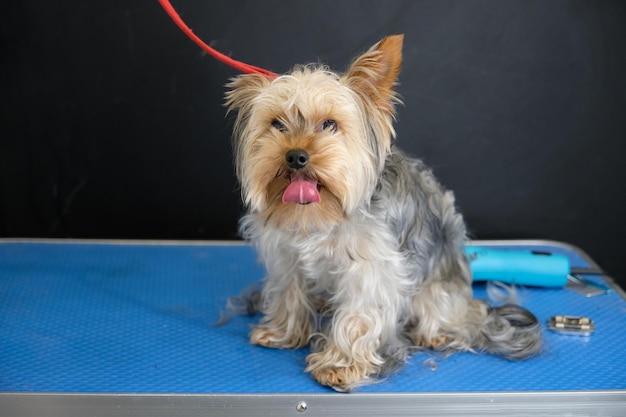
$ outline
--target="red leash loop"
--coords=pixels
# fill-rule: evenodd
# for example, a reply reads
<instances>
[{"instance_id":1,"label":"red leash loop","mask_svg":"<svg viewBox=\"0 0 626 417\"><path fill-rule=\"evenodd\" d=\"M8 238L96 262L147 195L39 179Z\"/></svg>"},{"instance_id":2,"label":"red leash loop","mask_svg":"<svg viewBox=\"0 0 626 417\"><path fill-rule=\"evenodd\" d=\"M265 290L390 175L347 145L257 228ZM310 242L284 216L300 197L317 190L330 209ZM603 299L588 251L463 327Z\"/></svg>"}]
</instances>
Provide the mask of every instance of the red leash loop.
<instances>
[{"instance_id":1,"label":"red leash loop","mask_svg":"<svg viewBox=\"0 0 626 417\"><path fill-rule=\"evenodd\" d=\"M197 36L193 32L184 22L180 17L171 4L169 0L158 0L162 7L181 30L193 41L211 56L224 63L244 73L251 74L256 73L261 74L269 78L275 78L279 75L268 70L250 65L240 61L235 60L227 56L212 48L204 42Z\"/></svg>"}]
</instances>

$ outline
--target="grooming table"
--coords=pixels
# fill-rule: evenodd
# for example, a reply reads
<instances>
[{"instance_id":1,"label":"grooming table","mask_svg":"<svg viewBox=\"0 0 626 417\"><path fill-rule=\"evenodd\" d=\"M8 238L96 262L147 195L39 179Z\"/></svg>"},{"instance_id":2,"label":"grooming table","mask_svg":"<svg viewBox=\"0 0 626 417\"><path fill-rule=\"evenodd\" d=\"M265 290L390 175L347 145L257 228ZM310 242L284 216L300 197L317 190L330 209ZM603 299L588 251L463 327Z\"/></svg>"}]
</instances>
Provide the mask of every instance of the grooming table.
<instances>
[{"instance_id":1,"label":"grooming table","mask_svg":"<svg viewBox=\"0 0 626 417\"><path fill-rule=\"evenodd\" d=\"M0 240L0 416L36 416L43 415L88 416L278 416L523 415L626 415L626 303L623 292L611 280L600 275L587 276L614 288L609 294L588 298L568 289L518 288L520 303L537 315L545 330L546 349L540 356L523 362L511 362L486 354L459 353L445 358L433 351L414 354L405 368L377 384L366 386L350 394L340 394L317 384L304 370L308 349L278 350L249 345L247 337L251 327L260 317L233 316L227 323L217 327L228 299L261 279L264 273L250 246L236 242L172 242L46 241ZM584 252L566 244L543 241L475 241L476 245L548 251L568 255L572 266L600 269ZM545 329L548 318L556 315L589 316L595 323L595 333L589 337L560 335ZM487 298L485 284L475 283L475 297Z\"/></svg>"}]
</instances>

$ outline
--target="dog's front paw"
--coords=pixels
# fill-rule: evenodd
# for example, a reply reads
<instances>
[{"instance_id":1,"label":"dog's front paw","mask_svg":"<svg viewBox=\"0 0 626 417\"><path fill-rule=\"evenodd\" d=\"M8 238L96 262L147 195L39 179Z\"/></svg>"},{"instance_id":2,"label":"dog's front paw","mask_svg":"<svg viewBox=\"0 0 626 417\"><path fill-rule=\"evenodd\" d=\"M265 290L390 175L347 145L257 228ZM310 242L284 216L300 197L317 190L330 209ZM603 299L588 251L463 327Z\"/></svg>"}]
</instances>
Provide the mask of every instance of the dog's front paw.
<instances>
[{"instance_id":1,"label":"dog's front paw","mask_svg":"<svg viewBox=\"0 0 626 417\"><path fill-rule=\"evenodd\" d=\"M312 370L311 374L320 384L331 387L337 391L343 392L350 391L355 388L368 382L373 372L368 366L352 365L351 366L341 367L331 367L319 368Z\"/></svg>"},{"instance_id":2,"label":"dog's front paw","mask_svg":"<svg viewBox=\"0 0 626 417\"><path fill-rule=\"evenodd\" d=\"M350 391L359 386L370 382L372 377L380 374L380 367L368 362L354 362L348 365L343 361L338 361L338 363L324 363L323 361L328 358L328 353L324 352L321 352L312 354L307 357L308 366L307 371L310 371L312 376L321 384L332 388L341 392Z\"/></svg>"},{"instance_id":3,"label":"dog's front paw","mask_svg":"<svg viewBox=\"0 0 626 417\"><path fill-rule=\"evenodd\" d=\"M303 347L308 344L308 334L304 331L288 335L283 330L270 325L259 325L254 327L250 335L250 343L253 344L272 348L293 349Z\"/></svg>"},{"instance_id":4,"label":"dog's front paw","mask_svg":"<svg viewBox=\"0 0 626 417\"><path fill-rule=\"evenodd\" d=\"M278 342L284 338L284 334L281 334L274 329L270 328L270 326L255 326L252 331L250 335L250 343L267 347L281 347Z\"/></svg>"}]
</instances>

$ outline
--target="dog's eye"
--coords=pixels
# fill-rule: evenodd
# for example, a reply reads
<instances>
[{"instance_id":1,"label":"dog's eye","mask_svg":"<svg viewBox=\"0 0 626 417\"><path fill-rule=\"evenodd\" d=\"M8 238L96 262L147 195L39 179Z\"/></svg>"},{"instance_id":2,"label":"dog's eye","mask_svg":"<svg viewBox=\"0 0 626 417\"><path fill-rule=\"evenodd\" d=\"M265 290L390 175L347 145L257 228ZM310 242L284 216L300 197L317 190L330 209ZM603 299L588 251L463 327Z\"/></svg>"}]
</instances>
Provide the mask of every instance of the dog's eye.
<instances>
[{"instance_id":1,"label":"dog's eye","mask_svg":"<svg viewBox=\"0 0 626 417\"><path fill-rule=\"evenodd\" d=\"M276 129L281 132L285 131L286 130L285 126L282 122L277 119L273 119L271 123L272 127Z\"/></svg>"},{"instance_id":2,"label":"dog's eye","mask_svg":"<svg viewBox=\"0 0 626 417\"><path fill-rule=\"evenodd\" d=\"M337 130L337 125L336 121L331 119L327 119L322 123L321 128L322 132L324 130L328 130L332 133L336 132Z\"/></svg>"}]
</instances>

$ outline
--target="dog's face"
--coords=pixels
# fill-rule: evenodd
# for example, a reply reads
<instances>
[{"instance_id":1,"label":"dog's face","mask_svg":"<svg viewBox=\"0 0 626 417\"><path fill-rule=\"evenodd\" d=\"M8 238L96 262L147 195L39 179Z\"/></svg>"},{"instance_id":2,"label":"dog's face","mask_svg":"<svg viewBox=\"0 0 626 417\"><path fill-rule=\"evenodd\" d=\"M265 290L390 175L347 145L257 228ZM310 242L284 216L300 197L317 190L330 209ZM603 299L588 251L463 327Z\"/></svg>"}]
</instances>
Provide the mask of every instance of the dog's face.
<instances>
[{"instance_id":1,"label":"dog's face","mask_svg":"<svg viewBox=\"0 0 626 417\"><path fill-rule=\"evenodd\" d=\"M369 201L389 150L394 133L392 123L396 98L393 87L400 69L402 40L400 35L385 38L360 57L356 59L346 74L336 74L320 66L298 66L290 73L271 80L259 74L241 75L227 85L226 104L229 110L238 110L233 139L237 174L242 187L243 199L251 211L265 216L267 224L279 227L299 227L307 230L323 228L341 221L352 211Z\"/></svg>"}]
</instances>

